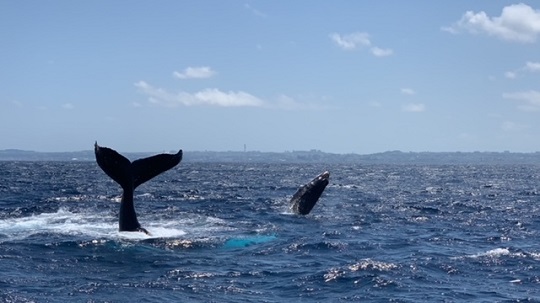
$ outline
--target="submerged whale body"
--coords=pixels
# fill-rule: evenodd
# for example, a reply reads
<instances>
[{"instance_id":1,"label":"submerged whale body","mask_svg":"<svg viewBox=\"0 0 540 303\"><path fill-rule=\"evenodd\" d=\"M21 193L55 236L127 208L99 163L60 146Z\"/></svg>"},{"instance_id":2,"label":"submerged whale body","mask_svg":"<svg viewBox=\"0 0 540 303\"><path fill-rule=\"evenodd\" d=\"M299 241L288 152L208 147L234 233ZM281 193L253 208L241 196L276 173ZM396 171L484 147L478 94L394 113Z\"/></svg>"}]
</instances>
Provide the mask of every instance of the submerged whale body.
<instances>
[{"instance_id":1,"label":"submerged whale body","mask_svg":"<svg viewBox=\"0 0 540 303\"><path fill-rule=\"evenodd\" d=\"M96 142L94 148L96 161L99 166L105 173L122 187L123 191L120 208L119 219L119 231L141 231L149 234L147 230L141 227L137 219L133 201L133 194L135 189L140 185L179 164L182 158L182 150L175 154L160 154L149 157L136 160L132 162L114 150L106 147L101 147Z\"/></svg>"},{"instance_id":2,"label":"submerged whale body","mask_svg":"<svg viewBox=\"0 0 540 303\"><path fill-rule=\"evenodd\" d=\"M317 176L313 180L306 184L300 187L296 193L293 196L290 201L291 205L290 207L294 213L304 215L308 215L313 208L326 187L329 183L329 177L330 175L328 171L326 171Z\"/></svg>"}]
</instances>

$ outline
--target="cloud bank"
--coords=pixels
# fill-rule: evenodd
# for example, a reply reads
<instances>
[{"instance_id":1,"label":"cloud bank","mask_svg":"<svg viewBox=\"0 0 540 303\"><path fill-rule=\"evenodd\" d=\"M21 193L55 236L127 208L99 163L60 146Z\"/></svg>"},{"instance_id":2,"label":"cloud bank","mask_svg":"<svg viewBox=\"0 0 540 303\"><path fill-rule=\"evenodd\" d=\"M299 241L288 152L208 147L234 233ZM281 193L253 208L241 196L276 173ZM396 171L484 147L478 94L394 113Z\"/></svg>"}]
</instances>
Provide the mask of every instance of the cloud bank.
<instances>
[{"instance_id":1,"label":"cloud bank","mask_svg":"<svg viewBox=\"0 0 540 303\"><path fill-rule=\"evenodd\" d=\"M490 17L483 11L476 13L472 11L467 11L460 20L456 22L451 26L441 28L444 30L454 34L465 31L475 34L485 34L496 37L500 39L513 42L530 43L535 42L540 34L540 10L536 10L525 4L521 3L511 5L504 7L499 17Z\"/></svg>"},{"instance_id":2,"label":"cloud bank","mask_svg":"<svg viewBox=\"0 0 540 303\"><path fill-rule=\"evenodd\" d=\"M224 91L214 88L208 88L197 92L191 93L183 91L176 93L171 93L164 89L153 86L144 81L140 81L134 84L137 89L143 94L148 96L148 100L152 105L171 108L183 106L204 106L227 107L248 107L272 109L283 110L323 110L331 107L315 104L299 102L293 98L285 95L280 95L277 99L272 102L268 102L258 97L243 91ZM135 107L142 107L142 104L136 102L132 104Z\"/></svg>"},{"instance_id":3,"label":"cloud bank","mask_svg":"<svg viewBox=\"0 0 540 303\"><path fill-rule=\"evenodd\" d=\"M151 103L167 107L188 106L207 105L225 107L260 107L266 104L262 100L248 93L241 91L231 91L225 92L218 89L207 89L194 93L180 92L175 94L167 92L163 89L155 87L143 81L140 81L134 84L140 91L148 96Z\"/></svg>"}]
</instances>

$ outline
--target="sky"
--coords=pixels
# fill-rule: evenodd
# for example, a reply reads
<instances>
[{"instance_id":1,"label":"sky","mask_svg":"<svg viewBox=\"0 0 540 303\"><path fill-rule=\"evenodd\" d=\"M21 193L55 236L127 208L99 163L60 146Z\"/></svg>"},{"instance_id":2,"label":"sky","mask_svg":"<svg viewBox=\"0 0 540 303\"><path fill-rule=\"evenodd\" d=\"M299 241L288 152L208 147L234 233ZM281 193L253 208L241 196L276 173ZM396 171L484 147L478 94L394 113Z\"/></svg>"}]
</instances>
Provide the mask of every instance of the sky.
<instances>
[{"instance_id":1,"label":"sky","mask_svg":"<svg viewBox=\"0 0 540 303\"><path fill-rule=\"evenodd\" d=\"M95 141L122 152L170 151L181 149L185 151L253 151L274 152L320 150L325 152L366 154L395 150L418 152L489 151L540 152L540 4L536 1L320 1L58 1L0 1L0 149L18 149L53 152L91 150Z\"/></svg>"}]
</instances>

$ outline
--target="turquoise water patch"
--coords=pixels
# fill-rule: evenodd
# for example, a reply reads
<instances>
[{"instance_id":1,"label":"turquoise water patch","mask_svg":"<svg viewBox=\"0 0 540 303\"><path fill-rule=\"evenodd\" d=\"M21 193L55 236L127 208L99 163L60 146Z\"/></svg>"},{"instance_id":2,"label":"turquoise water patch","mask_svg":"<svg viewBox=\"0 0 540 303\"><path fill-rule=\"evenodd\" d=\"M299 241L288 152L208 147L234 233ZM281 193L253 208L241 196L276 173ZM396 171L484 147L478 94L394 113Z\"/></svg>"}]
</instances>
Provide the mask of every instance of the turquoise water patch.
<instances>
[{"instance_id":1,"label":"turquoise water patch","mask_svg":"<svg viewBox=\"0 0 540 303\"><path fill-rule=\"evenodd\" d=\"M264 243L275 240L277 237L274 235L261 235L257 236L252 236L246 237L232 238L228 240L224 243L224 248L241 248Z\"/></svg>"}]
</instances>

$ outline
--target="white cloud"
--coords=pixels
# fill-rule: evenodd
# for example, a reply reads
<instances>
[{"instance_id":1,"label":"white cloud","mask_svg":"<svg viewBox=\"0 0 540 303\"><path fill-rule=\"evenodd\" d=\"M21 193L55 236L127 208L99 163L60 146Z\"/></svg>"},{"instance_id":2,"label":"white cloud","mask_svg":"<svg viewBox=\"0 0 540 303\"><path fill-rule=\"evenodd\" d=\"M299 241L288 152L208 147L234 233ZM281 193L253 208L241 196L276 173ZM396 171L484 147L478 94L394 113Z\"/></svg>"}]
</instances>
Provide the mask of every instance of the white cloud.
<instances>
[{"instance_id":1,"label":"white cloud","mask_svg":"<svg viewBox=\"0 0 540 303\"><path fill-rule=\"evenodd\" d=\"M246 92L242 91L231 91L225 92L215 88L209 88L193 93L181 91L175 94L160 88L155 87L142 80L134 84L140 92L148 96L148 101L153 105L173 108L181 106L206 106L229 107L254 107L281 110L322 110L334 108L330 106L311 103L300 102L293 98L285 95L281 95L272 102L268 102ZM135 102L131 105L135 107L142 107L142 104Z\"/></svg>"},{"instance_id":2,"label":"white cloud","mask_svg":"<svg viewBox=\"0 0 540 303\"><path fill-rule=\"evenodd\" d=\"M509 79L514 79L518 76L517 75L515 72L509 71L505 73L505 77Z\"/></svg>"},{"instance_id":3,"label":"white cloud","mask_svg":"<svg viewBox=\"0 0 540 303\"><path fill-rule=\"evenodd\" d=\"M391 49L384 49L377 47L372 47L371 50L372 54L378 57L384 57L389 56L393 54L393 50Z\"/></svg>"},{"instance_id":4,"label":"white cloud","mask_svg":"<svg viewBox=\"0 0 540 303\"><path fill-rule=\"evenodd\" d=\"M443 27L442 29L451 33L458 33L463 30L476 34L481 33L497 37L504 40L511 41L515 41L525 43L530 43L535 42L540 33L540 11L536 10L525 4L521 3L511 5L504 7L499 17L490 17L483 11L476 13L468 11L463 15L461 19L449 27Z\"/></svg>"},{"instance_id":5,"label":"white cloud","mask_svg":"<svg viewBox=\"0 0 540 303\"><path fill-rule=\"evenodd\" d=\"M357 49L361 47L370 46L371 44L369 38L369 34L364 32L356 32L350 34L342 35L335 33L330 34L330 38L341 48L345 50L353 50Z\"/></svg>"},{"instance_id":6,"label":"white cloud","mask_svg":"<svg viewBox=\"0 0 540 303\"><path fill-rule=\"evenodd\" d=\"M525 70L532 72L539 72L540 70L540 62L532 62L528 61L530 62L526 62L524 69Z\"/></svg>"},{"instance_id":7,"label":"white cloud","mask_svg":"<svg viewBox=\"0 0 540 303\"><path fill-rule=\"evenodd\" d=\"M385 49L372 45L368 33L362 32L354 32L354 33L342 35L337 33L333 33L329 35L332 41L339 47L344 50L349 51L356 50L365 47L371 47L370 50L373 55L379 57L384 57L389 56L393 54L393 50L388 48Z\"/></svg>"},{"instance_id":8,"label":"white cloud","mask_svg":"<svg viewBox=\"0 0 540 303\"><path fill-rule=\"evenodd\" d=\"M66 103L62 105L63 108L69 110L74 109L74 105L70 103Z\"/></svg>"},{"instance_id":9,"label":"white cloud","mask_svg":"<svg viewBox=\"0 0 540 303\"><path fill-rule=\"evenodd\" d=\"M402 88L401 91L402 94L409 95L413 95L417 93L413 90L414 89L409 88Z\"/></svg>"},{"instance_id":10,"label":"white cloud","mask_svg":"<svg viewBox=\"0 0 540 303\"><path fill-rule=\"evenodd\" d=\"M211 67L204 66L202 67L187 67L182 73L175 71L174 70L173 74L176 78L183 79L196 79L209 78L215 75L217 73L210 68Z\"/></svg>"},{"instance_id":11,"label":"white cloud","mask_svg":"<svg viewBox=\"0 0 540 303\"><path fill-rule=\"evenodd\" d=\"M510 79L514 79L518 77L518 72L520 74L524 72L540 72L540 62L534 62L528 61L524 66L520 68L513 71L509 71L505 73L505 77Z\"/></svg>"},{"instance_id":12,"label":"white cloud","mask_svg":"<svg viewBox=\"0 0 540 303\"><path fill-rule=\"evenodd\" d=\"M154 87L144 81L140 81L134 84L140 91L149 97L149 101L154 104L169 107L206 105L224 107L261 107L265 105L265 102L258 98L248 93L241 91L236 92L232 91L226 92L216 89L205 89L196 93L180 92L175 94L167 92L163 89Z\"/></svg>"},{"instance_id":13,"label":"white cloud","mask_svg":"<svg viewBox=\"0 0 540 303\"><path fill-rule=\"evenodd\" d=\"M521 104L517 107L521 110L526 111L540 111L540 91L531 90L529 91L518 92L510 93L504 93L502 98L517 100Z\"/></svg>"},{"instance_id":14,"label":"white cloud","mask_svg":"<svg viewBox=\"0 0 540 303\"><path fill-rule=\"evenodd\" d=\"M298 103L294 98L284 95L282 95L278 97L277 103L277 107L282 109L289 110L294 110L302 108L302 104Z\"/></svg>"},{"instance_id":15,"label":"white cloud","mask_svg":"<svg viewBox=\"0 0 540 303\"><path fill-rule=\"evenodd\" d=\"M227 92L223 92L217 89L206 89L201 91L194 94L193 95L196 101L205 104L221 106L227 107L250 106L254 106L259 107L264 105L264 101L248 93L241 91L235 92L231 91Z\"/></svg>"},{"instance_id":16,"label":"white cloud","mask_svg":"<svg viewBox=\"0 0 540 303\"><path fill-rule=\"evenodd\" d=\"M457 25L456 24L452 26L447 26L441 27L441 30L448 32L452 34L457 34L455 35L459 34L459 32L457 28Z\"/></svg>"},{"instance_id":17,"label":"white cloud","mask_svg":"<svg viewBox=\"0 0 540 303\"><path fill-rule=\"evenodd\" d=\"M259 17L266 18L267 16L266 14L255 8L249 4L246 3L244 6L244 7L256 16Z\"/></svg>"},{"instance_id":18,"label":"white cloud","mask_svg":"<svg viewBox=\"0 0 540 303\"><path fill-rule=\"evenodd\" d=\"M405 105L402 107L403 111L408 112L422 112L426 111L426 108L424 104L416 103L412 103Z\"/></svg>"},{"instance_id":19,"label":"white cloud","mask_svg":"<svg viewBox=\"0 0 540 303\"><path fill-rule=\"evenodd\" d=\"M501 128L505 131L519 131L527 128L527 126L510 121L505 121L501 126Z\"/></svg>"}]
</instances>

